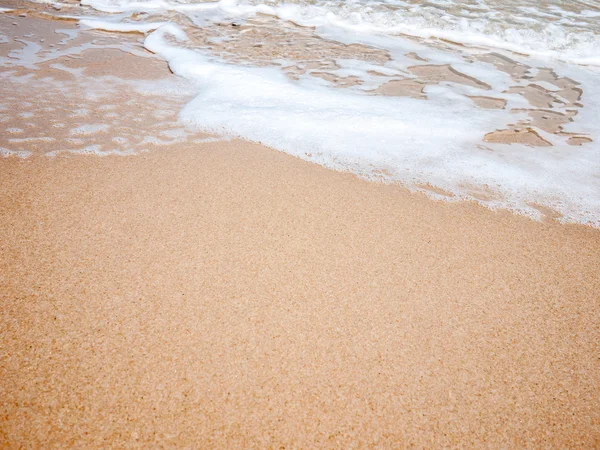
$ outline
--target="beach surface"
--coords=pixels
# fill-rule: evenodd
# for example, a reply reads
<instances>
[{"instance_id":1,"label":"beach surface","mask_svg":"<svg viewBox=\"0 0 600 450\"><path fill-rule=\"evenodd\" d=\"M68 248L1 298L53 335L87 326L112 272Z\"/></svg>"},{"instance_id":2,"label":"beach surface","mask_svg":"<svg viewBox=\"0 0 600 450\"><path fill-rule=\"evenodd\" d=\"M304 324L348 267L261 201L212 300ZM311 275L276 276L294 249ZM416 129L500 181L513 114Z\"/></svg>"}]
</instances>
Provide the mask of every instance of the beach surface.
<instances>
[{"instance_id":1,"label":"beach surface","mask_svg":"<svg viewBox=\"0 0 600 450\"><path fill-rule=\"evenodd\" d=\"M183 94L166 100L152 95L140 96L129 88L128 79L168 84L175 78L158 59L136 57L112 47L111 35L90 31L69 44L71 49L93 41L103 49L82 47L76 57L59 55L32 76L22 66L1 89L11 108L4 110L0 147L8 148L0 162L0 444L8 448L184 447L189 448L385 448L413 447L592 448L600 446L600 230L588 226L559 224L548 210L540 221L467 202L436 201L397 185L369 182L349 173L337 172L257 144L180 128L176 112L188 98ZM43 32L39 20L10 18L21 33ZM100 92L110 87L111 102L76 91L86 80ZM97 150L108 142L135 144L135 152ZM118 37L118 45L136 51L137 36ZM103 79L108 62L119 57L118 71ZM26 142L19 129L40 139ZM69 30L76 26L64 21L59 28ZM14 150L27 143L27 155Z\"/></svg>"},{"instance_id":2,"label":"beach surface","mask_svg":"<svg viewBox=\"0 0 600 450\"><path fill-rule=\"evenodd\" d=\"M587 227L546 224L468 204L438 203L395 187L366 182L250 143L235 141L192 148L181 147L126 158L79 156L2 161L1 193L2 355L1 372L2 438L10 447L71 446L307 447L430 446L593 447L599 444L599 429L600 233Z\"/></svg>"}]
</instances>

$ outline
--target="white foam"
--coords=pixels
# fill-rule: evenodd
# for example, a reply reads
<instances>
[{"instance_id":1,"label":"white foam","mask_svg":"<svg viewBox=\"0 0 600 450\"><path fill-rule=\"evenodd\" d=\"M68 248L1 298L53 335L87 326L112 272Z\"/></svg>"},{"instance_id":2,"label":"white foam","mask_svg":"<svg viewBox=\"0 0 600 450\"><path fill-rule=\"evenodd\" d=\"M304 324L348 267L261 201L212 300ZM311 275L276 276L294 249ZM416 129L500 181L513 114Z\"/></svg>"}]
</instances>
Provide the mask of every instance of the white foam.
<instances>
[{"instance_id":1,"label":"white foam","mask_svg":"<svg viewBox=\"0 0 600 450\"><path fill-rule=\"evenodd\" d=\"M174 3L162 0L137 1L123 0L81 0L81 5L89 6L99 11L111 13L130 12L142 12L165 11L194 12L212 10L217 9L218 5L212 2L202 3Z\"/></svg>"},{"instance_id":2,"label":"white foam","mask_svg":"<svg viewBox=\"0 0 600 450\"><path fill-rule=\"evenodd\" d=\"M135 1L125 0L82 0L82 3L103 12L174 11L190 14L196 12L219 11L229 17L238 17L259 14L272 15L302 26L317 27L332 26L358 33L397 35L408 35L424 38L440 38L469 45L492 47L540 57L553 58L581 64L600 65L600 28L593 15L580 16L586 20L578 28L570 24L561 25L555 20L569 16L569 12L552 5L545 12L536 7L512 8L495 1L488 0L490 4L480 0L478 11L472 10L468 21L464 16L453 14L453 2L447 2L434 6L432 1L423 5L409 3L399 0L389 0L385 2L371 2L365 1L339 2L330 0L302 1L290 3L274 0L264 2L256 1L221 0L217 2L201 3L183 3L160 0ZM458 5L465 9L469 5ZM197 26L202 25L194 19Z\"/></svg>"},{"instance_id":3,"label":"white foam","mask_svg":"<svg viewBox=\"0 0 600 450\"><path fill-rule=\"evenodd\" d=\"M24 143L41 142L45 142L47 143L55 141L55 139L50 137L28 137L24 138L12 138L8 139L8 142L13 143Z\"/></svg>"},{"instance_id":4,"label":"white foam","mask_svg":"<svg viewBox=\"0 0 600 450\"><path fill-rule=\"evenodd\" d=\"M88 136L107 131L109 127L107 124L85 124L78 127L71 129L70 132L71 135L79 135Z\"/></svg>"},{"instance_id":5,"label":"white foam","mask_svg":"<svg viewBox=\"0 0 600 450\"><path fill-rule=\"evenodd\" d=\"M179 128L175 129L172 129L160 131L160 135L170 138L175 139L185 139L188 135L187 131L183 128Z\"/></svg>"},{"instance_id":6,"label":"white foam","mask_svg":"<svg viewBox=\"0 0 600 450\"><path fill-rule=\"evenodd\" d=\"M73 68L65 66L59 63L55 63L50 65L51 68L64 71L71 74L77 78L82 77L85 70L85 67L77 68Z\"/></svg>"},{"instance_id":7,"label":"white foam","mask_svg":"<svg viewBox=\"0 0 600 450\"><path fill-rule=\"evenodd\" d=\"M61 48L57 48L51 43L48 48L44 48L36 42L32 42L20 39L15 40L23 44L23 48L11 50L6 57L0 56L0 65L5 68L18 66L34 70L38 70L38 64L51 61L63 57L70 57L78 55L87 50L96 48L111 49L117 49L141 57L148 57L147 52L140 51L137 43L126 40L120 43L112 44L104 44L86 43L78 45L61 46L78 37L79 29L58 29L54 32L68 36L60 42ZM11 83L21 83L25 84L30 83L34 73L30 73L22 76L13 75L9 72L5 71L0 76L10 76ZM65 66L58 64L52 64L53 68L67 71L80 78L83 69L70 69ZM81 20L98 20L91 17L67 16L65 15L57 17ZM143 23L139 27L144 28ZM99 20L99 23L104 22Z\"/></svg>"},{"instance_id":8,"label":"white foam","mask_svg":"<svg viewBox=\"0 0 600 450\"><path fill-rule=\"evenodd\" d=\"M6 148L0 147L0 156L3 157L15 157L23 159L28 158L32 153L33 152L18 150L20 151L7 149Z\"/></svg>"},{"instance_id":9,"label":"white foam","mask_svg":"<svg viewBox=\"0 0 600 450\"><path fill-rule=\"evenodd\" d=\"M181 142L185 141L185 137L183 136L174 137L173 139L169 140L165 140L158 138L155 136L146 136L138 145L142 146L145 144L149 144L157 146L161 146L170 145ZM164 131L159 134L164 135Z\"/></svg>"},{"instance_id":10,"label":"white foam","mask_svg":"<svg viewBox=\"0 0 600 450\"><path fill-rule=\"evenodd\" d=\"M220 138L214 137L209 137L205 138L201 138L192 140L192 143L197 144L201 144L212 143L229 141L232 139L225 137Z\"/></svg>"},{"instance_id":11,"label":"white foam","mask_svg":"<svg viewBox=\"0 0 600 450\"><path fill-rule=\"evenodd\" d=\"M478 109L465 97L442 85L428 86L429 101L360 95L303 83L293 83L276 69L240 67L213 61L199 53L169 44L164 37L169 34L180 40L186 40L186 34L175 25L165 25L146 38L145 47L166 59L174 73L195 81L200 93L182 110L181 117L204 131L239 136L336 169L351 170L365 177L379 177L378 169L386 169L390 179L411 186L428 183L453 193L459 198L472 199L470 188L484 188L499 195L501 199L486 204L493 207L504 207L533 216L539 213L528 204L535 203L553 208L564 214L565 220L600 225L600 165L597 145L588 145L575 152L559 149L536 149L519 145L502 145L486 144L487 150L480 145L482 136L488 131L503 127L511 117L500 111Z\"/></svg>"},{"instance_id":12,"label":"white foam","mask_svg":"<svg viewBox=\"0 0 600 450\"><path fill-rule=\"evenodd\" d=\"M169 86L164 92L154 84L136 83L135 92L145 95L189 95L191 85L199 92L181 113L181 118L207 132L245 138L330 167L354 172L368 178L399 181L416 190L420 184L430 184L454 194L457 199L473 199L472 191L488 190L496 200L485 202L487 206L508 208L534 217L538 211L528 205L535 203L553 208L565 215L565 220L600 226L599 132L600 86L597 69L565 65L557 61L593 63L600 61L593 20L575 22L566 10L532 8L507 25L494 16L495 11L487 4L496 0L479 0L480 10L465 4L460 17L447 16L447 23L438 21L437 9L447 7L451 2L406 3L396 0L383 3L358 1L340 3L322 0L289 4L278 1L247 3L228 0L210 3L183 3L152 0L142 2L125 0L82 0L82 4L119 15L104 18L84 17L82 25L110 31L152 33L145 39L145 47L167 60L173 72L192 81L185 90ZM215 60L166 40L168 34L185 41L187 35L176 26L162 22L126 22L134 11L159 12L165 10L185 13L196 26L210 25L214 21L264 13L307 26L317 26L316 34L347 43L360 42L386 50L392 59L377 68L360 60L335 60L339 68L329 71L338 76L359 76L365 84L344 90L330 89L308 75L295 84L275 68L238 67ZM561 76L568 76L583 83L585 107L565 130L593 136L594 142L578 148L565 148L566 138L537 131L555 147L533 148L520 145L481 144L484 134L526 116L509 113L510 108L525 108L529 104L519 95L502 93L515 82L492 65L463 58L471 49L444 52L418 41L396 37L402 33L426 38L439 37L463 43L530 53L527 64L553 68ZM362 91L376 88L387 79L368 73L375 69L391 78L413 77L407 67L420 64L451 64L455 69L490 85L490 90L446 81L426 87L427 101L365 95ZM14 65L32 65L63 55L80 53L93 45L71 47L68 52L42 52L38 46L24 42L25 48L10 54ZM481 109L464 95L488 95L507 100L507 111ZM147 136L142 142L164 146L186 138L179 130L165 140ZM105 155L101 145L80 148L71 152ZM110 97L111 90L85 94L96 100ZM412 50L430 61L420 63L405 56ZM103 131L92 127L72 134L91 135ZM552 92L558 87L538 82ZM13 81L27 83L24 76ZM212 142L212 138L192 142Z\"/></svg>"},{"instance_id":13,"label":"white foam","mask_svg":"<svg viewBox=\"0 0 600 450\"><path fill-rule=\"evenodd\" d=\"M113 142L122 145L124 145L128 143L128 139L124 137L118 136L116 136L111 139L112 141Z\"/></svg>"},{"instance_id":14,"label":"white foam","mask_svg":"<svg viewBox=\"0 0 600 450\"><path fill-rule=\"evenodd\" d=\"M92 20L86 19L80 21L81 24L90 28L108 31L123 32L137 32L146 33L166 24L166 22L136 23L125 23L103 20Z\"/></svg>"},{"instance_id":15,"label":"white foam","mask_svg":"<svg viewBox=\"0 0 600 450\"><path fill-rule=\"evenodd\" d=\"M102 145L92 145L84 147L78 149L64 150L58 150L50 152L44 154L44 156L53 157L63 153L67 153L79 155L108 156L114 155L119 156L129 156L137 154L132 149L124 150L111 149L107 150L102 150Z\"/></svg>"},{"instance_id":16,"label":"white foam","mask_svg":"<svg viewBox=\"0 0 600 450\"><path fill-rule=\"evenodd\" d=\"M91 145L80 149L70 150L67 151L70 153L82 155L108 156L111 155L128 156L134 154L134 152L130 150L120 150L112 149L103 151L101 145Z\"/></svg>"}]
</instances>

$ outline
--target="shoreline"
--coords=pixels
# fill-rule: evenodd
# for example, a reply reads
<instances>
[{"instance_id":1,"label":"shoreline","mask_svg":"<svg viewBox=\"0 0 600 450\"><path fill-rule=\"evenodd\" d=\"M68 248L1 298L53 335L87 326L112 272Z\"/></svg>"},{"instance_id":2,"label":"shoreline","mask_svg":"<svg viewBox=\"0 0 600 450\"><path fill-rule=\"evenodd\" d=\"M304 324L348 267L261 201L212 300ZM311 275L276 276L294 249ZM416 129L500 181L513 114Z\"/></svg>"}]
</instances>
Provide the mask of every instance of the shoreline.
<instances>
[{"instance_id":1,"label":"shoreline","mask_svg":"<svg viewBox=\"0 0 600 450\"><path fill-rule=\"evenodd\" d=\"M144 76L147 89L178 90L165 64L148 57L128 66L129 56L90 47L80 54L61 57L59 68L46 64L32 79L58 76L70 97L50 82L37 90L4 89L15 112L4 121L0 145L25 142L20 133L37 136L30 158L0 157L0 331L0 445L8 447L217 447L221 448L476 447L597 447L600 443L600 304L600 229L548 220L540 222L504 210L493 211L473 202L439 202L394 184L373 183L248 141L220 139L182 127L176 116L186 96L138 95L128 82ZM76 45L139 47L135 37L88 32ZM118 78L106 80L106 51L120 60ZM102 153L113 148L135 148L139 153L125 157ZM91 79L98 98L78 95ZM109 103L100 95L108 88L116 100ZM84 148L95 155L74 154ZM61 149L53 158L43 155Z\"/></svg>"},{"instance_id":2,"label":"shoreline","mask_svg":"<svg viewBox=\"0 0 600 450\"><path fill-rule=\"evenodd\" d=\"M13 50L3 64L20 68L11 76L25 80L35 71L62 81L75 76L73 101L89 94L90 85L94 96L105 96L106 105L96 101L94 114L103 122L69 130L66 123L53 124L72 134L98 135L88 139L90 145L76 147L87 139L68 137L66 145L54 136L27 138L22 141L50 142L70 152L127 154L145 150L144 144L163 145L189 138L191 128L224 132L339 170L349 170L369 179L396 182L435 197L440 191L456 200L471 199L492 209L503 208L535 218L552 216L568 223L580 223L598 227L595 144L590 130L590 113L596 106L593 86L586 84L594 77L583 69L560 67L462 47L431 50L424 43L409 42L410 49L418 49L426 58L413 51L399 57L406 66L401 76L391 50L370 45L366 38L350 43L322 38L303 27L282 26L257 18L240 25L219 22L213 27L188 28L182 24L163 27L145 38L141 33L105 33L102 29L144 30L153 23L162 25L167 14L146 17L160 22L83 21L95 30L71 23L68 29L55 31L68 36L58 44L64 50L49 49L42 38L39 47L32 32L7 45L27 48ZM147 127L131 133L150 116L162 120L156 101L166 102L170 123L161 131ZM191 35L190 48L197 46L211 56L206 57L168 42L170 33ZM138 94L136 108L125 108L130 120L113 121L120 116L121 98L131 98L131 89ZM279 53L273 45L280 36L265 44L274 32L294 34ZM41 92L57 88L33 77L28 89L38 85ZM180 59L170 68L180 76L176 82L164 65L172 56ZM444 61L447 57L463 58L457 69ZM162 74L164 80L146 80L145 67L150 74ZM353 56L360 59L356 71L346 62ZM315 46L324 52L321 59L310 58ZM102 133L113 134L113 145L100 139ZM206 133L193 142L216 137ZM361 128L361 117L371 126ZM30 19L19 17L15 25ZM442 107L456 105L454 112ZM257 92L248 95L251 84ZM296 124L286 132L286 123ZM17 135L7 141L21 141ZM293 58L282 64L280 58ZM120 130L132 136L119 136ZM156 133L173 138L165 140ZM114 56L106 57L109 48Z\"/></svg>"}]
</instances>

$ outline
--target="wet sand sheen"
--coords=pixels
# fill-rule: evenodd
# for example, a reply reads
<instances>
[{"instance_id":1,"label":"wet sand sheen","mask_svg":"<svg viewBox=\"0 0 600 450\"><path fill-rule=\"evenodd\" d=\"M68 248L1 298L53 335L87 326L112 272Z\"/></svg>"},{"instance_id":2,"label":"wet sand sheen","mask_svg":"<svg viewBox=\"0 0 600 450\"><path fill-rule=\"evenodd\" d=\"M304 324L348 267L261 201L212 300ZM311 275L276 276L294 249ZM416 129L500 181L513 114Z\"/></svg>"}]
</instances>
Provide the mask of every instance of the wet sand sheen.
<instances>
[{"instance_id":1,"label":"wet sand sheen","mask_svg":"<svg viewBox=\"0 0 600 450\"><path fill-rule=\"evenodd\" d=\"M467 204L438 203L395 187L364 182L348 174L336 173L256 145L235 141L174 148L128 158L64 157L3 160L0 184L4 355L0 374L3 403L2 438L8 445L134 446L299 447L480 445L503 446L594 446L599 444L599 281L600 233L587 227L545 224Z\"/></svg>"}]
</instances>

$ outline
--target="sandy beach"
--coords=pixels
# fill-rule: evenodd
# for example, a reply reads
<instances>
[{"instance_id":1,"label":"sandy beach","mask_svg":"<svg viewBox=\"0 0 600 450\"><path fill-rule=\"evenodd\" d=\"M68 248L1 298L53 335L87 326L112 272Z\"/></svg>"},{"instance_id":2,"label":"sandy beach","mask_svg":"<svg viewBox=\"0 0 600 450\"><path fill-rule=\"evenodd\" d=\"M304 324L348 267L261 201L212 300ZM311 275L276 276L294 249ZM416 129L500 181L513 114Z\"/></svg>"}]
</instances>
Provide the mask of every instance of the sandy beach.
<instances>
[{"instance_id":1,"label":"sandy beach","mask_svg":"<svg viewBox=\"0 0 600 450\"><path fill-rule=\"evenodd\" d=\"M176 116L185 94L168 103L130 92L127 79L173 80L165 64L108 48L52 61L33 77L45 91L18 90L20 81L2 88L12 105L2 124L1 148L20 143L17 132L3 131L31 127L41 136L27 156L7 152L0 160L0 446L7 448L463 448L596 448L600 444L600 230L588 226L560 224L549 210L542 222L469 202L442 202L396 185L369 182L349 173L337 172L257 144L181 129ZM110 86L114 107L76 93L81 80L103 74L108 60L121 57L115 79L94 82L100 91ZM130 156L88 154L109 141L140 143ZM43 76L58 76L74 98L53 95ZM113 122L110 128L82 128L72 111L85 108L84 121L94 124ZM80 43L102 38L102 46L111 47L111 34L79 34ZM136 51L136 35L119 38ZM79 131L77 135L51 123L66 123ZM65 69L90 68L74 77ZM137 139L153 133L164 141ZM55 110L43 111L41 97ZM162 107L161 120L151 115Z\"/></svg>"},{"instance_id":2,"label":"sandy beach","mask_svg":"<svg viewBox=\"0 0 600 450\"><path fill-rule=\"evenodd\" d=\"M8 446L48 446L309 447L428 446L595 447L598 443L600 385L598 379L600 233L590 228L542 223L465 204L445 204L389 186L365 182L347 174L336 173L256 145L233 141L122 158L72 157L2 161L2 358L3 438Z\"/></svg>"}]
</instances>

